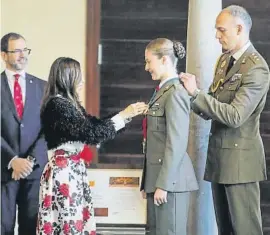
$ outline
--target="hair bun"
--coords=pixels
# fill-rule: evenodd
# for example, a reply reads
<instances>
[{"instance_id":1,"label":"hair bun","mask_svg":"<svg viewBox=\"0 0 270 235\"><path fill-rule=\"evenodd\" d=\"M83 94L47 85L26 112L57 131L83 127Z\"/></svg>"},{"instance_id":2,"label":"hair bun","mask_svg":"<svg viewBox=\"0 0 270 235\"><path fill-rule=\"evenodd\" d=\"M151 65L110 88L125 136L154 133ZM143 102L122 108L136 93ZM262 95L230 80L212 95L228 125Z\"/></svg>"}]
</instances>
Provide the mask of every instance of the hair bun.
<instances>
[{"instance_id":1,"label":"hair bun","mask_svg":"<svg viewBox=\"0 0 270 235\"><path fill-rule=\"evenodd\" d=\"M184 58L186 53L185 50L185 49L182 43L178 41L173 41L173 45L175 56L179 58L179 59L183 59Z\"/></svg>"}]
</instances>

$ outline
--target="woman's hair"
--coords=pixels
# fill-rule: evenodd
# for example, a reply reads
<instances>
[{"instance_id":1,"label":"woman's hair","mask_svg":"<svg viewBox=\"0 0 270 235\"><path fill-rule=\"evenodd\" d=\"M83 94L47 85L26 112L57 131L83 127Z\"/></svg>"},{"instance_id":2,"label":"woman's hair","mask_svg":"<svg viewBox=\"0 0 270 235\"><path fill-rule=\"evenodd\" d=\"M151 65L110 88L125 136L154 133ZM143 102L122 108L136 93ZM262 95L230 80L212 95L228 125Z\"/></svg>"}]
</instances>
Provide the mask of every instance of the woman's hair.
<instances>
[{"instance_id":1,"label":"woman's hair","mask_svg":"<svg viewBox=\"0 0 270 235\"><path fill-rule=\"evenodd\" d=\"M177 64L176 65L177 72L181 72L179 70L179 59L183 59L185 56L185 49L182 43L178 41L172 41L166 38L158 38L153 40L146 46L146 50L148 50L152 52L152 53L160 58L163 56L169 56L169 57L172 61L173 64Z\"/></svg>"},{"instance_id":2,"label":"woman's hair","mask_svg":"<svg viewBox=\"0 0 270 235\"><path fill-rule=\"evenodd\" d=\"M79 62L71 58L65 57L60 57L54 61L51 67L47 85L45 91L42 104L41 111L42 113L50 98L60 95L68 99L78 108L79 100L78 95L76 90L77 86L82 80L81 70Z\"/></svg>"}]
</instances>

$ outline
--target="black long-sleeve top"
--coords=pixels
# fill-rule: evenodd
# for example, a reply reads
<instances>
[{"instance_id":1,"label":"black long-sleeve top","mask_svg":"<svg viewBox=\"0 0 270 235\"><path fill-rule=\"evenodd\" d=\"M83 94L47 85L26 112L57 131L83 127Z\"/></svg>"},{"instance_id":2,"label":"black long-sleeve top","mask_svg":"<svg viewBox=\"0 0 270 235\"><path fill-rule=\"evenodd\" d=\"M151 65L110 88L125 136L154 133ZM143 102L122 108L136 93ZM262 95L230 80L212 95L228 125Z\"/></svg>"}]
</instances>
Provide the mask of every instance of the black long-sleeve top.
<instances>
[{"instance_id":1,"label":"black long-sleeve top","mask_svg":"<svg viewBox=\"0 0 270 235\"><path fill-rule=\"evenodd\" d=\"M116 131L113 123L111 119L99 119L90 115L86 113L85 109L81 106L77 109L68 99L61 97L54 97L48 101L45 108L41 114L41 122L44 136L47 143L48 149L53 149L65 143L73 141L80 142L91 145L95 145L102 142L106 140L112 139L116 136Z\"/></svg>"}]
</instances>

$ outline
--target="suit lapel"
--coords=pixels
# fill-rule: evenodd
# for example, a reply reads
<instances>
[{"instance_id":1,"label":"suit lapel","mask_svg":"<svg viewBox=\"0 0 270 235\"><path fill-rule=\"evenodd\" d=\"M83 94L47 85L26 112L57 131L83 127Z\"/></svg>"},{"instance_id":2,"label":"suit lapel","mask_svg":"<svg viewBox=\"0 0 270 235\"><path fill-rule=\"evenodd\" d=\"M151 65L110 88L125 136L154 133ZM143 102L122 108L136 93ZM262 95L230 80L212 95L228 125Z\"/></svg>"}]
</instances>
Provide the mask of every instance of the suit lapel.
<instances>
[{"instance_id":1,"label":"suit lapel","mask_svg":"<svg viewBox=\"0 0 270 235\"><path fill-rule=\"evenodd\" d=\"M14 100L12 96L8 82L7 77L4 71L1 75L2 82L1 86L2 98L7 102L7 106L9 107L15 118L19 123L20 121L20 120L18 116L17 112L15 108Z\"/></svg>"},{"instance_id":2,"label":"suit lapel","mask_svg":"<svg viewBox=\"0 0 270 235\"><path fill-rule=\"evenodd\" d=\"M31 105L32 102L36 100L36 88L37 84L32 78L31 79L27 73L25 78L26 80L26 91L25 102L23 116L24 119L25 114L30 113L31 113L31 107L34 105Z\"/></svg>"}]
</instances>

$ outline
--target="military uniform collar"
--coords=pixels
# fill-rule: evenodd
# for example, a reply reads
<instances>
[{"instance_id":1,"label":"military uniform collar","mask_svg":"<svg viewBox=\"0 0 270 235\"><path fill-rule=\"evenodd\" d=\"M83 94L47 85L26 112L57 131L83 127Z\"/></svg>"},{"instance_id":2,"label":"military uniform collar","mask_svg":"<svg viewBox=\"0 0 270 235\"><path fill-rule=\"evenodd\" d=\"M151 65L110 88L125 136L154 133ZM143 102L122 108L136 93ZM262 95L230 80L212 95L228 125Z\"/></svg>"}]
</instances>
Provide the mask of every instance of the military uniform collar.
<instances>
[{"instance_id":1,"label":"military uniform collar","mask_svg":"<svg viewBox=\"0 0 270 235\"><path fill-rule=\"evenodd\" d=\"M164 93L170 89L173 85L178 83L179 85L180 81L178 77L175 78L171 78L166 81L162 86L158 92L156 94L150 105L150 106L154 103L161 97L162 97Z\"/></svg>"},{"instance_id":2,"label":"military uniform collar","mask_svg":"<svg viewBox=\"0 0 270 235\"><path fill-rule=\"evenodd\" d=\"M249 47L250 47L251 43L249 40L244 46L232 55L233 57L236 61L240 59L241 57Z\"/></svg>"},{"instance_id":3,"label":"military uniform collar","mask_svg":"<svg viewBox=\"0 0 270 235\"><path fill-rule=\"evenodd\" d=\"M165 84L171 80L176 78L177 76L173 77L167 78L166 79L161 82L160 81L159 88L159 89Z\"/></svg>"}]
</instances>

